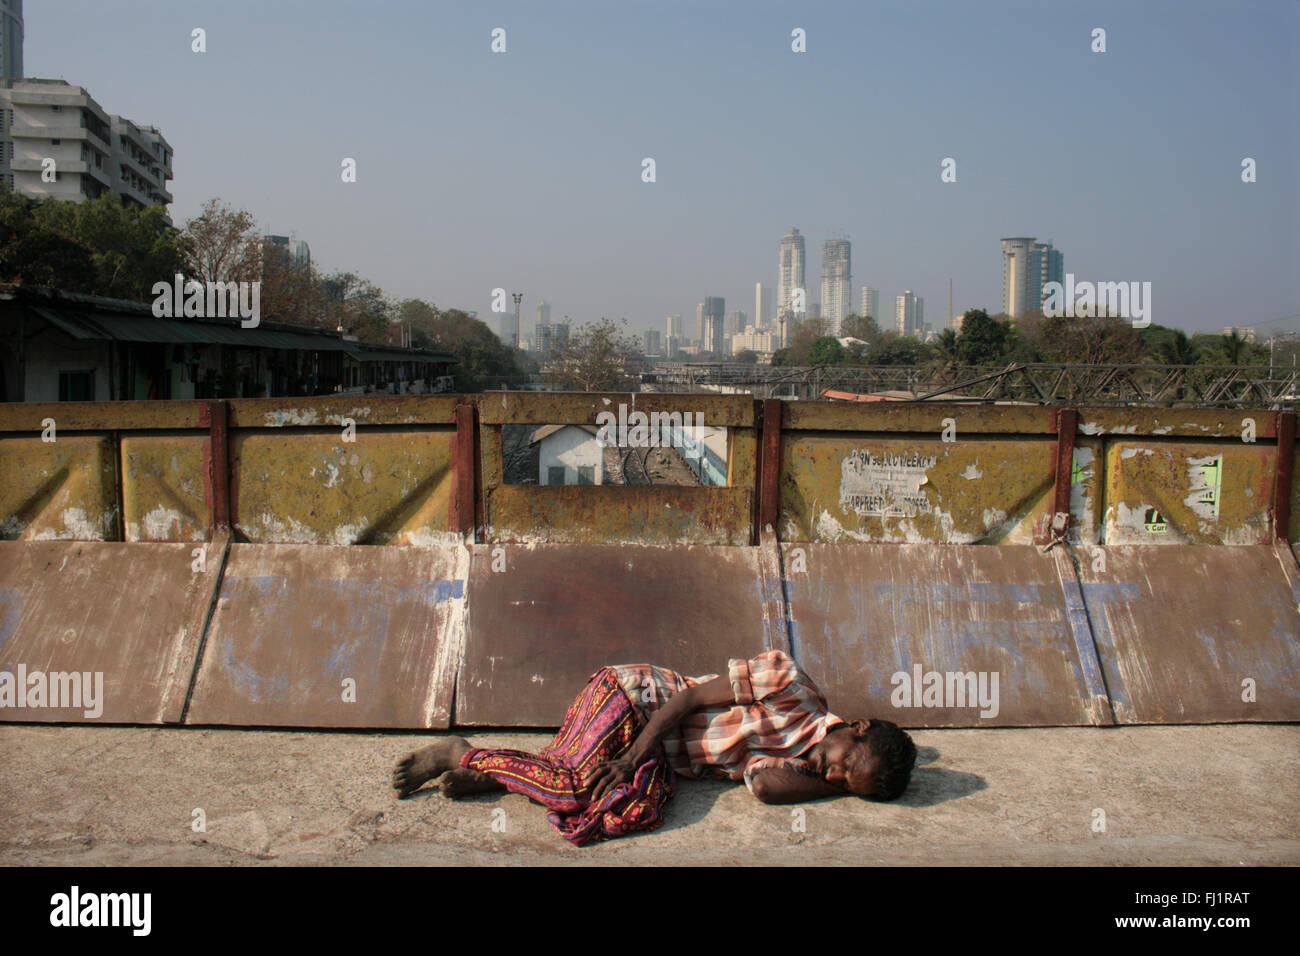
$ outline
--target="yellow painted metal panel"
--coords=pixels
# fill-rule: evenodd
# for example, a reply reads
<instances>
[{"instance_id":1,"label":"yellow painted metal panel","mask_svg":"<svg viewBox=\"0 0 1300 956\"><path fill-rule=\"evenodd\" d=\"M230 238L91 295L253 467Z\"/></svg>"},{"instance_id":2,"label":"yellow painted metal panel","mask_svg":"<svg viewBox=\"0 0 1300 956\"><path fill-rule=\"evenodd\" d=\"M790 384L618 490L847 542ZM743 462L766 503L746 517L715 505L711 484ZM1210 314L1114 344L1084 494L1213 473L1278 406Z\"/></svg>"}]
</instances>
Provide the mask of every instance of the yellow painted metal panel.
<instances>
[{"instance_id":1,"label":"yellow painted metal panel","mask_svg":"<svg viewBox=\"0 0 1300 956\"><path fill-rule=\"evenodd\" d=\"M816 401L787 402L784 428L796 430L850 431L865 432L881 431L941 435L945 428L953 427L959 439L966 433L1009 433L1054 434L1056 409L1038 406L1002 405L979 405L931 402L919 403L888 402L860 403Z\"/></svg>"},{"instance_id":2,"label":"yellow painted metal panel","mask_svg":"<svg viewBox=\"0 0 1300 956\"><path fill-rule=\"evenodd\" d=\"M61 435L56 427L52 443L37 437L0 437L0 536L7 539L117 540L120 511L117 498L114 446L109 437Z\"/></svg>"},{"instance_id":3,"label":"yellow painted metal panel","mask_svg":"<svg viewBox=\"0 0 1300 956\"><path fill-rule=\"evenodd\" d=\"M1137 439L1108 441L1106 451L1105 541L1109 544L1219 544L1248 545L1269 543L1271 502L1275 469L1276 446L1237 442L1190 442Z\"/></svg>"},{"instance_id":4,"label":"yellow painted metal panel","mask_svg":"<svg viewBox=\"0 0 1300 956\"><path fill-rule=\"evenodd\" d=\"M452 485L451 456L454 431L450 428L413 431L357 430L355 442L344 441L340 430L296 429L280 433L235 432L232 438L232 489L235 529L242 540L260 543L331 544L435 544L449 528L449 507Z\"/></svg>"},{"instance_id":5,"label":"yellow painted metal panel","mask_svg":"<svg viewBox=\"0 0 1300 956\"><path fill-rule=\"evenodd\" d=\"M1013 441L975 438L952 442L856 436L784 436L782 475L782 539L843 542L1032 544L1039 521L1049 520L1053 502L1053 442L1047 438L1029 438Z\"/></svg>"},{"instance_id":6,"label":"yellow painted metal panel","mask_svg":"<svg viewBox=\"0 0 1300 956\"><path fill-rule=\"evenodd\" d=\"M122 485L125 541L203 541L208 539L209 507L205 494L204 453L209 441L206 435L169 433L171 434L125 435L121 439Z\"/></svg>"}]
</instances>

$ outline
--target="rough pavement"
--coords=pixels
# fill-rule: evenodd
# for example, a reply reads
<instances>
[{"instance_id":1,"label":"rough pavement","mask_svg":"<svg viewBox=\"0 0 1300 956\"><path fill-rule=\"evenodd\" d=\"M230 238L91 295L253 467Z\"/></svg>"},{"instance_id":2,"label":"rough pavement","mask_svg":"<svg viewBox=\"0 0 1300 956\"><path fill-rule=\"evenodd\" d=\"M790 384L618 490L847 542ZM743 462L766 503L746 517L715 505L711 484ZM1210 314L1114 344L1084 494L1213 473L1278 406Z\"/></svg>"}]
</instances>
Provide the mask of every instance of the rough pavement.
<instances>
[{"instance_id":1,"label":"rough pavement","mask_svg":"<svg viewBox=\"0 0 1300 956\"><path fill-rule=\"evenodd\" d=\"M921 755L908 793L897 803L879 805L850 796L793 807L760 805L740 784L684 781L660 831L580 849L568 845L549 827L540 808L518 795L485 795L454 802L427 788L403 802L387 786L391 766L400 755L434 738L434 734L295 732L225 729L3 725L0 736L0 865L279 864L1019 864L1221 865L1300 864L1300 727L1289 725L913 731ZM465 734L474 744L537 748L550 738L542 733L485 732ZM195 809L202 809L207 832L192 830ZM1105 832L1094 831L1097 809L1105 812Z\"/></svg>"}]
</instances>

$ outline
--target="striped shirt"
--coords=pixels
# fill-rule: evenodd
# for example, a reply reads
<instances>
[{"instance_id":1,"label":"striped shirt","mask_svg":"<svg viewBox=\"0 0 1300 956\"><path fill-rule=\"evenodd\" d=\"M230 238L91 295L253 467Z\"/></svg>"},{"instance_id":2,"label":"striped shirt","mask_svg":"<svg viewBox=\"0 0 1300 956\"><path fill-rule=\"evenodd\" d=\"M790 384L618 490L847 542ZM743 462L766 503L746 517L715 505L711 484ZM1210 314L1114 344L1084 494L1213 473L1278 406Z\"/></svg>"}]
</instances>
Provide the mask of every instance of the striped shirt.
<instances>
[{"instance_id":1,"label":"striped shirt","mask_svg":"<svg viewBox=\"0 0 1300 956\"><path fill-rule=\"evenodd\" d=\"M728 673L734 704L702 708L686 716L662 741L671 768L685 777L717 776L744 781L752 792L754 775L763 769L781 767L814 776L807 761L800 757L826 736L828 728L843 721L828 710L822 692L789 655L773 649L748 660L730 659ZM714 679L718 676L685 677L671 670L650 665L631 665L612 668L643 721L647 721L672 695Z\"/></svg>"}]
</instances>

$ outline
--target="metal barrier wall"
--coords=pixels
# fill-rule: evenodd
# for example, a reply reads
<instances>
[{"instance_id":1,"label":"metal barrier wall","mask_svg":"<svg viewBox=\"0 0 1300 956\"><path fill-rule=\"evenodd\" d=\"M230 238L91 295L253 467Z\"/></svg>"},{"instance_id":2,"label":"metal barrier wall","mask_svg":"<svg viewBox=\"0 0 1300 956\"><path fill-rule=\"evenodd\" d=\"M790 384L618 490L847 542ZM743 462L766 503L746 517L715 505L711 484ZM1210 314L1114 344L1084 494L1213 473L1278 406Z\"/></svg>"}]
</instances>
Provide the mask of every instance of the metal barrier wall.
<instances>
[{"instance_id":1,"label":"metal barrier wall","mask_svg":"<svg viewBox=\"0 0 1300 956\"><path fill-rule=\"evenodd\" d=\"M820 683L838 714L888 717L907 727L1300 719L1300 575L1291 546L1300 544L1294 413L1253 410L1088 409L923 403L839 404L706 395L493 393L482 395L0 405L0 674L0 719L337 727L445 727L454 724L553 726L586 676L603 664L649 660L690 674L721 673L728 658L775 647L791 652ZM704 424L728 428L726 487L509 485L503 480L502 429L508 425L592 424L621 405L627 410L699 413Z\"/></svg>"}]
</instances>

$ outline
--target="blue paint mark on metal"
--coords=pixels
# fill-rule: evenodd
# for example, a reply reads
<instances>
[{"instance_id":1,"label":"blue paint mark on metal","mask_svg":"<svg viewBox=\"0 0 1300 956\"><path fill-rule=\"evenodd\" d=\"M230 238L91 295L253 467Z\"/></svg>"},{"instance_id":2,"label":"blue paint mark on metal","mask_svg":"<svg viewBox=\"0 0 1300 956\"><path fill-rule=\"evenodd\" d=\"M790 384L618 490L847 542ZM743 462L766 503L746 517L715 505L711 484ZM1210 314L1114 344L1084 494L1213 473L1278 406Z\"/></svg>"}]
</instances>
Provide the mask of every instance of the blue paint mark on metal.
<instances>
[{"instance_id":1,"label":"blue paint mark on metal","mask_svg":"<svg viewBox=\"0 0 1300 956\"><path fill-rule=\"evenodd\" d=\"M1098 613L1090 615L1092 630L1097 642L1098 653L1103 665L1110 664L1107 675L1112 707L1117 705L1132 713L1132 704L1119 669L1119 657L1104 609ZM1085 604L1128 603L1139 599L1141 591L1135 582L1083 582L1081 592Z\"/></svg>"},{"instance_id":2,"label":"blue paint mark on metal","mask_svg":"<svg viewBox=\"0 0 1300 956\"><path fill-rule=\"evenodd\" d=\"M1141 593L1139 585L1133 582L1083 582L1082 591L1085 602L1089 603L1095 601L1101 603L1127 603L1140 599Z\"/></svg>"},{"instance_id":3,"label":"blue paint mark on metal","mask_svg":"<svg viewBox=\"0 0 1300 956\"><path fill-rule=\"evenodd\" d=\"M252 597L264 599L271 597L277 590L283 592L285 583L285 578L277 576L263 576L233 577L227 576L223 583L223 587L220 597L223 600L235 598L248 598Z\"/></svg>"},{"instance_id":4,"label":"blue paint mark on metal","mask_svg":"<svg viewBox=\"0 0 1300 956\"><path fill-rule=\"evenodd\" d=\"M7 641L16 631L22 615L23 605L22 593L17 588L0 588L0 649L2 649Z\"/></svg>"},{"instance_id":5,"label":"blue paint mark on metal","mask_svg":"<svg viewBox=\"0 0 1300 956\"><path fill-rule=\"evenodd\" d=\"M1060 578L1065 602L1067 619L1076 650L1077 663L1071 662L1090 700L1104 699L1110 709L1109 698L1106 688L1103 670L1094 641L1082 592L1076 579L1072 576Z\"/></svg>"},{"instance_id":6,"label":"blue paint mark on metal","mask_svg":"<svg viewBox=\"0 0 1300 956\"><path fill-rule=\"evenodd\" d=\"M236 659L233 649L233 637L228 634L222 638L219 658L223 669L227 674L233 687L251 701L262 703L268 696L273 700L283 699L288 694L289 686L288 679L282 675L275 678L270 678L262 675L252 668Z\"/></svg>"},{"instance_id":7,"label":"blue paint mark on metal","mask_svg":"<svg viewBox=\"0 0 1300 956\"><path fill-rule=\"evenodd\" d=\"M1031 604L1041 603L1042 598L1038 586L1015 583L987 582L972 582L960 584L950 584L942 582L892 582L875 585L875 595L889 594L898 604L944 601L972 601L982 603L1008 603Z\"/></svg>"},{"instance_id":8,"label":"blue paint mark on metal","mask_svg":"<svg viewBox=\"0 0 1300 956\"><path fill-rule=\"evenodd\" d=\"M327 658L325 664L325 670L336 674L355 669L351 667L358 641L343 643L334 648Z\"/></svg>"}]
</instances>

